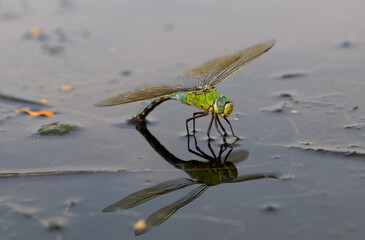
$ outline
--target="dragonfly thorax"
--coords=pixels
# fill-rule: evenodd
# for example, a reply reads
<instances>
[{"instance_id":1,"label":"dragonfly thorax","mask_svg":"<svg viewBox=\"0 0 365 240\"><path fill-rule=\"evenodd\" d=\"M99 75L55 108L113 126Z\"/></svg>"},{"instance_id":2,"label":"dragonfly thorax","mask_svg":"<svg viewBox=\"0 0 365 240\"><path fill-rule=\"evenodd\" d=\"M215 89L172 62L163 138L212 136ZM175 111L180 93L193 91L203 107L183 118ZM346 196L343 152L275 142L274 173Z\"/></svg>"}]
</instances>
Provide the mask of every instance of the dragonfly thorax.
<instances>
[{"instance_id":1,"label":"dragonfly thorax","mask_svg":"<svg viewBox=\"0 0 365 240\"><path fill-rule=\"evenodd\" d=\"M186 93L181 93L176 96L181 102L181 103L197 107L197 108L205 110L211 113L215 112L223 117L229 116L233 109L233 104L229 98L221 95L214 87L213 89L209 89L205 91L201 91Z\"/></svg>"}]
</instances>

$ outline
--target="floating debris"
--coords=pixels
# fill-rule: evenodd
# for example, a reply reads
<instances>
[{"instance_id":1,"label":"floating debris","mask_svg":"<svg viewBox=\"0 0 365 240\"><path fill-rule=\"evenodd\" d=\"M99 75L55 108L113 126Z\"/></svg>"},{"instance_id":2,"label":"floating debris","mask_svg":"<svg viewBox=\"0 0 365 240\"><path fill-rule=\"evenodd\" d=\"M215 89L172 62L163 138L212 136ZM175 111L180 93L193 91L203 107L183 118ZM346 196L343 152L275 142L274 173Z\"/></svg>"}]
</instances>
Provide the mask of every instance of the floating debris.
<instances>
[{"instance_id":1,"label":"floating debris","mask_svg":"<svg viewBox=\"0 0 365 240\"><path fill-rule=\"evenodd\" d=\"M8 93L0 92L0 99L3 99L11 101L26 103L29 103L39 105L43 105L48 103L49 102L45 99L37 99L34 97L25 96L22 94L12 93Z\"/></svg>"},{"instance_id":2,"label":"floating debris","mask_svg":"<svg viewBox=\"0 0 365 240\"><path fill-rule=\"evenodd\" d=\"M365 128L365 122L359 122L357 123L350 124L343 126L347 129L361 129Z\"/></svg>"},{"instance_id":3,"label":"floating debris","mask_svg":"<svg viewBox=\"0 0 365 240\"><path fill-rule=\"evenodd\" d=\"M65 202L64 200L65 206L64 211L68 212L72 207L74 207L82 201L82 198L81 197L77 197L75 198L66 200Z\"/></svg>"},{"instance_id":4,"label":"floating debris","mask_svg":"<svg viewBox=\"0 0 365 240\"><path fill-rule=\"evenodd\" d=\"M294 179L295 177L293 175L289 174L285 175L281 175L280 178L281 179L285 181L290 181Z\"/></svg>"},{"instance_id":5,"label":"floating debris","mask_svg":"<svg viewBox=\"0 0 365 240\"><path fill-rule=\"evenodd\" d=\"M284 98L292 100L294 97L299 95L299 93L295 91L287 90L282 90L280 91L276 91L271 93L270 95L274 96L275 97Z\"/></svg>"},{"instance_id":6,"label":"floating debris","mask_svg":"<svg viewBox=\"0 0 365 240\"><path fill-rule=\"evenodd\" d=\"M279 204L277 203L268 203L263 205L262 204L262 208L264 211L271 212L278 211L279 209Z\"/></svg>"},{"instance_id":7,"label":"floating debris","mask_svg":"<svg viewBox=\"0 0 365 240\"><path fill-rule=\"evenodd\" d=\"M290 79L295 78L306 77L310 73L306 71L284 71L282 72L278 72L273 74L272 76L277 79Z\"/></svg>"},{"instance_id":8,"label":"floating debris","mask_svg":"<svg viewBox=\"0 0 365 240\"><path fill-rule=\"evenodd\" d=\"M34 28L30 29L29 34L33 37L38 37L44 34L44 32L42 28L38 27L32 27Z\"/></svg>"},{"instance_id":9,"label":"floating debris","mask_svg":"<svg viewBox=\"0 0 365 240\"><path fill-rule=\"evenodd\" d=\"M291 103L287 102L280 102L271 106L265 107L260 109L260 111L266 111L274 113L281 113L283 112L292 105Z\"/></svg>"},{"instance_id":10,"label":"floating debris","mask_svg":"<svg viewBox=\"0 0 365 240\"><path fill-rule=\"evenodd\" d=\"M48 219L44 219L44 223L47 230L52 231L60 231L68 224L70 220L68 218L64 217L55 217Z\"/></svg>"},{"instance_id":11,"label":"floating debris","mask_svg":"<svg viewBox=\"0 0 365 240\"><path fill-rule=\"evenodd\" d=\"M136 222L133 226L133 227L135 231L136 235L139 235L146 231L147 227L147 224L145 220L144 219L140 219L140 220Z\"/></svg>"},{"instance_id":12,"label":"floating debris","mask_svg":"<svg viewBox=\"0 0 365 240\"><path fill-rule=\"evenodd\" d=\"M285 147L287 147L291 149L295 149L307 151L311 151L321 153L339 154L344 156L353 157L365 157L365 149L357 148L356 149L347 147L338 146L332 147L334 146L324 146L312 145L309 143L305 144L296 144L284 146Z\"/></svg>"},{"instance_id":13,"label":"floating debris","mask_svg":"<svg viewBox=\"0 0 365 240\"><path fill-rule=\"evenodd\" d=\"M29 30L29 31L25 33L24 38L27 39L38 39L40 41L44 41L48 39L47 35L45 33L44 29L40 27L34 27Z\"/></svg>"},{"instance_id":14,"label":"floating debris","mask_svg":"<svg viewBox=\"0 0 365 240\"><path fill-rule=\"evenodd\" d=\"M74 89L74 86L72 85L64 85L60 87L60 90L63 91L70 91Z\"/></svg>"},{"instance_id":15,"label":"floating debris","mask_svg":"<svg viewBox=\"0 0 365 240\"><path fill-rule=\"evenodd\" d=\"M51 117L55 115L55 113L49 110L34 111L29 109L23 108L21 109L20 109L15 112L20 113L22 113L20 112L26 113L33 116L42 116Z\"/></svg>"},{"instance_id":16,"label":"floating debris","mask_svg":"<svg viewBox=\"0 0 365 240\"><path fill-rule=\"evenodd\" d=\"M48 136L65 135L72 133L81 129L82 128L78 125L74 124L70 122L56 122L52 123L41 126L41 128L37 131L38 135Z\"/></svg>"}]
</instances>

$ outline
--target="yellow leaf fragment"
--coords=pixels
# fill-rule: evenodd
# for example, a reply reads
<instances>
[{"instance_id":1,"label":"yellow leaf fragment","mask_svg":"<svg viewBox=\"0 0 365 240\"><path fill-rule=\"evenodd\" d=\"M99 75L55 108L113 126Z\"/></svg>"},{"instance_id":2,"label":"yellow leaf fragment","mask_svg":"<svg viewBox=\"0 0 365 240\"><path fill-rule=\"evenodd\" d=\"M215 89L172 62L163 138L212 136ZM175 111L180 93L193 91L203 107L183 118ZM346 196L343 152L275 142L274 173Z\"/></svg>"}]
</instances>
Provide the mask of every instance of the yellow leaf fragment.
<instances>
[{"instance_id":1,"label":"yellow leaf fragment","mask_svg":"<svg viewBox=\"0 0 365 240\"><path fill-rule=\"evenodd\" d=\"M33 116L45 116L50 117L55 115L55 113L49 110L33 111L29 109L23 109L25 108L17 110L17 113L23 112Z\"/></svg>"},{"instance_id":2,"label":"yellow leaf fragment","mask_svg":"<svg viewBox=\"0 0 365 240\"><path fill-rule=\"evenodd\" d=\"M72 85L64 85L60 87L61 91L69 91L73 89L75 87Z\"/></svg>"},{"instance_id":3,"label":"yellow leaf fragment","mask_svg":"<svg viewBox=\"0 0 365 240\"><path fill-rule=\"evenodd\" d=\"M46 99L40 99L39 102L43 104L47 104L48 102L48 100Z\"/></svg>"},{"instance_id":4,"label":"yellow leaf fragment","mask_svg":"<svg viewBox=\"0 0 365 240\"><path fill-rule=\"evenodd\" d=\"M146 221L143 219L141 219L135 223L133 227L135 231L142 231L146 229L147 227Z\"/></svg>"},{"instance_id":5,"label":"yellow leaf fragment","mask_svg":"<svg viewBox=\"0 0 365 240\"><path fill-rule=\"evenodd\" d=\"M42 28L38 27L33 27L29 32L32 37L36 37L40 36L44 33Z\"/></svg>"},{"instance_id":6,"label":"yellow leaf fragment","mask_svg":"<svg viewBox=\"0 0 365 240\"><path fill-rule=\"evenodd\" d=\"M290 113L294 114L298 114L300 112L297 110L291 110Z\"/></svg>"}]
</instances>

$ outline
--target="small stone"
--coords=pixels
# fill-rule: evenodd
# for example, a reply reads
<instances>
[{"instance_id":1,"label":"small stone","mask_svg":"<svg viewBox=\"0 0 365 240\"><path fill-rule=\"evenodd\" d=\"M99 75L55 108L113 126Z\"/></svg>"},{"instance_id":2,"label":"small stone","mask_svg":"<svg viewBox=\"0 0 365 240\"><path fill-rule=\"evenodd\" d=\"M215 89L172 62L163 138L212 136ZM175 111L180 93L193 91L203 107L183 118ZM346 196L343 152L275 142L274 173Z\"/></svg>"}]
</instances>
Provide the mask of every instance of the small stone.
<instances>
[{"instance_id":1,"label":"small stone","mask_svg":"<svg viewBox=\"0 0 365 240\"><path fill-rule=\"evenodd\" d=\"M38 135L48 136L65 135L72 133L76 131L80 130L81 127L70 122L55 122L53 123L52 123L41 126L41 128L37 131Z\"/></svg>"}]
</instances>

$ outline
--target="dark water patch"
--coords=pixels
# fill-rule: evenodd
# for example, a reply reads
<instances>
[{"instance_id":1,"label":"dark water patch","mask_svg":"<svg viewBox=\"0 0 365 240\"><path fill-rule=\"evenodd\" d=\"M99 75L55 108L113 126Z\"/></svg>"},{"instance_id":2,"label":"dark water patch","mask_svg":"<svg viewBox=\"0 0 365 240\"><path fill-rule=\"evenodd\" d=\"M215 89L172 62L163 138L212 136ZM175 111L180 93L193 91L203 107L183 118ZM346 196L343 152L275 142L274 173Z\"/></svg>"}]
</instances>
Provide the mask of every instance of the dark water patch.
<instances>
[{"instance_id":1,"label":"dark water patch","mask_svg":"<svg viewBox=\"0 0 365 240\"><path fill-rule=\"evenodd\" d=\"M121 73L122 76L130 76L132 73L132 71L130 70L123 70Z\"/></svg>"},{"instance_id":2,"label":"dark water patch","mask_svg":"<svg viewBox=\"0 0 365 240\"><path fill-rule=\"evenodd\" d=\"M64 47L61 45L55 45L46 43L46 44L43 45L42 48L44 51L51 55L56 55L62 53L64 51Z\"/></svg>"},{"instance_id":3,"label":"dark water patch","mask_svg":"<svg viewBox=\"0 0 365 240\"><path fill-rule=\"evenodd\" d=\"M309 73L308 71L292 70L293 71L285 71L279 72L272 74L272 77L276 79L281 79L286 80L298 78L306 77L310 74Z\"/></svg>"},{"instance_id":4,"label":"dark water patch","mask_svg":"<svg viewBox=\"0 0 365 240\"><path fill-rule=\"evenodd\" d=\"M10 21L19 20L23 18L29 14L30 10L27 1L0 1L0 19L4 21Z\"/></svg>"},{"instance_id":5,"label":"dark water patch","mask_svg":"<svg viewBox=\"0 0 365 240\"><path fill-rule=\"evenodd\" d=\"M58 0L57 3L56 12L59 14L75 13L77 8L75 2L72 0Z\"/></svg>"},{"instance_id":6,"label":"dark water patch","mask_svg":"<svg viewBox=\"0 0 365 240\"><path fill-rule=\"evenodd\" d=\"M347 49L351 48L356 47L356 43L354 41L348 40L344 40L338 44L338 47L342 49Z\"/></svg>"}]
</instances>

